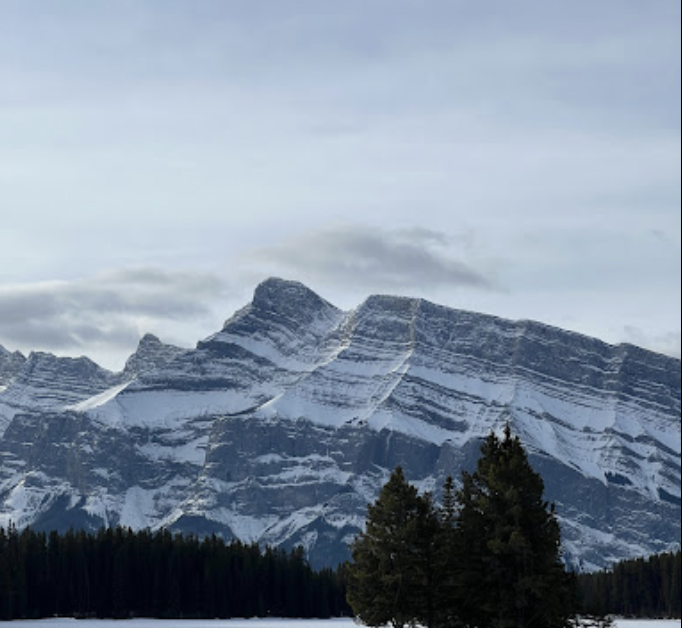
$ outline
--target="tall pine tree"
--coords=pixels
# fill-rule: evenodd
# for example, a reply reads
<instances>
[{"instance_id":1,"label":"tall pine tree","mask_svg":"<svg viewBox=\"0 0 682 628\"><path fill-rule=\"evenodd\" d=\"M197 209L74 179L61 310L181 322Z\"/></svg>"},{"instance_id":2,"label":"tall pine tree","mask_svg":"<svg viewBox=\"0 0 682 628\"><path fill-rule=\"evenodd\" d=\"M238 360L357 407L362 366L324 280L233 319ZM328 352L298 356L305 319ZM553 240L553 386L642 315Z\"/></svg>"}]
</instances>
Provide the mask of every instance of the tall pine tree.
<instances>
[{"instance_id":1,"label":"tall pine tree","mask_svg":"<svg viewBox=\"0 0 682 628\"><path fill-rule=\"evenodd\" d=\"M366 531L358 536L352 547L353 561L348 570L348 600L356 616L367 626L384 626L389 624L396 628L414 624L415 619L423 619L428 623L434 611L431 585L434 578L433 564L435 553L435 538L438 528L436 516L429 496L419 496L417 489L407 483L402 469L398 468L383 489L376 503L369 506Z\"/></svg>"},{"instance_id":2,"label":"tall pine tree","mask_svg":"<svg viewBox=\"0 0 682 628\"><path fill-rule=\"evenodd\" d=\"M542 479L532 468L518 437L513 437L508 426L502 440L492 433L484 443L476 472L472 474L463 473L463 485L457 496L459 507L455 528L453 554L458 566L458 580L455 595L457 614L464 625L492 628L563 628L569 625L574 600L572 579L567 575L560 558L560 530L553 508L543 499L544 487Z\"/></svg>"},{"instance_id":3,"label":"tall pine tree","mask_svg":"<svg viewBox=\"0 0 682 628\"><path fill-rule=\"evenodd\" d=\"M450 475L443 486L443 499L439 514L439 529L436 541L438 549L435 562L435 569L436 575L433 593L436 608L434 626L438 628L456 628L462 625L459 620L458 597L455 593L458 591L460 562L454 550L456 545L457 495L454 480Z\"/></svg>"}]
</instances>

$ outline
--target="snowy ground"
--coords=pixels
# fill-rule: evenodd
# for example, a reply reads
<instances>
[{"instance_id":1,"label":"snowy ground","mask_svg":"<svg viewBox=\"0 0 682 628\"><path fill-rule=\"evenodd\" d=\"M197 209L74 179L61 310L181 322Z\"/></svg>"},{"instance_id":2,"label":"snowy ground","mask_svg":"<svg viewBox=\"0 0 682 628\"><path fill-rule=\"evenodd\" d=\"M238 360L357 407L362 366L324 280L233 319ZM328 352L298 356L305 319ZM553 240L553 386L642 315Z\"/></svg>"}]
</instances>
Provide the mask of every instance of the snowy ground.
<instances>
[{"instance_id":1,"label":"snowy ground","mask_svg":"<svg viewBox=\"0 0 682 628\"><path fill-rule=\"evenodd\" d=\"M682 625L680 620L654 620L650 621L638 620L621 620L617 622L618 628L678 628Z\"/></svg>"},{"instance_id":2,"label":"snowy ground","mask_svg":"<svg viewBox=\"0 0 682 628\"><path fill-rule=\"evenodd\" d=\"M324 621L314 620L310 621L298 620L216 620L212 621L146 620L117 621L109 620L96 621L90 620L83 620L55 619L52 620L11 622L16 624L21 628L47 628L53 626L57 628L86 628L90 626L94 628L297 628L348 628L356 626L352 620L332 620ZM617 621L618 628L680 628L681 624L680 620L669 621L663 620L650 621L640 620Z\"/></svg>"}]
</instances>

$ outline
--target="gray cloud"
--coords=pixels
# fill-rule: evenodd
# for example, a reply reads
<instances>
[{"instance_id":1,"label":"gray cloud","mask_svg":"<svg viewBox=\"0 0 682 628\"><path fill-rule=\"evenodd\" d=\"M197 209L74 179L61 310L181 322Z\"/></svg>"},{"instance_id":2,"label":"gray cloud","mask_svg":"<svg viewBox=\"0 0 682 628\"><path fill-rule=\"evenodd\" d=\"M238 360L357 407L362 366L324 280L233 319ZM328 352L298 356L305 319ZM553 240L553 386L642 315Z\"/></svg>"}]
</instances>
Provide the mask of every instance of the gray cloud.
<instances>
[{"instance_id":1,"label":"gray cloud","mask_svg":"<svg viewBox=\"0 0 682 628\"><path fill-rule=\"evenodd\" d=\"M422 228L395 230L385 230L356 226L344 226L311 232L273 248L258 251L250 257L275 272L282 267L299 275L338 286L364 287L371 290L415 288L461 288L494 289L497 283L489 273L477 269L459 258L469 248L466 237L450 238L444 234Z\"/></svg>"},{"instance_id":2,"label":"gray cloud","mask_svg":"<svg viewBox=\"0 0 682 628\"><path fill-rule=\"evenodd\" d=\"M207 273L169 272L151 268L133 268L101 273L93 277L65 282L50 282L0 287L0 343L15 347L44 349L58 351L89 350L94 347L129 348L139 339L142 323L151 326L155 323L203 318L209 314L208 304L224 292L224 285L218 277Z\"/></svg>"}]
</instances>

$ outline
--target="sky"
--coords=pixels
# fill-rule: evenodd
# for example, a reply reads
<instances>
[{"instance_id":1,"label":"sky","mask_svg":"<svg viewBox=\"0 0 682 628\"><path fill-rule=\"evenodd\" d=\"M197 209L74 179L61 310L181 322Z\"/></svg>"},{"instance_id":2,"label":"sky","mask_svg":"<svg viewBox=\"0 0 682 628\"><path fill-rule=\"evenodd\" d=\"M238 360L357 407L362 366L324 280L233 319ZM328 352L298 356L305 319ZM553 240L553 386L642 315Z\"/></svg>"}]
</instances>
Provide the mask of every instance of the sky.
<instances>
[{"instance_id":1,"label":"sky","mask_svg":"<svg viewBox=\"0 0 682 628\"><path fill-rule=\"evenodd\" d=\"M301 281L341 308L353 309L371 294L405 295L507 318L536 320L617 343L628 342L680 357L681 49L680 0L286 0L0 0L0 343L5 349L89 356L108 368L119 370L145 332L188 348L219 329L236 310L249 302L257 283L271 276Z\"/></svg>"}]
</instances>

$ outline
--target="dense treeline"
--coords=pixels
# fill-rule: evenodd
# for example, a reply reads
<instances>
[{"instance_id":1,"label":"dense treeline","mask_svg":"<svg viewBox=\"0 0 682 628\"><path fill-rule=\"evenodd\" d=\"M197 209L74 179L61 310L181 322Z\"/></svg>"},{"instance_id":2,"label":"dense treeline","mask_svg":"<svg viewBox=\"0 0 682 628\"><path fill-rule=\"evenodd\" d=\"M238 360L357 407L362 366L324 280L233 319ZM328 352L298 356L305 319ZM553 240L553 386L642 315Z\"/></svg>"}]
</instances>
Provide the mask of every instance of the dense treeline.
<instances>
[{"instance_id":1,"label":"dense treeline","mask_svg":"<svg viewBox=\"0 0 682 628\"><path fill-rule=\"evenodd\" d=\"M679 552L659 555L646 559L631 560L619 563L612 570L591 574L584 574L579 577L579 587L585 609L590 612L637 617L658 617L681 618L682 585L681 580L681 553Z\"/></svg>"},{"instance_id":2,"label":"dense treeline","mask_svg":"<svg viewBox=\"0 0 682 628\"><path fill-rule=\"evenodd\" d=\"M47 534L10 527L9 531L0 528L0 619L37 618L54 616L101 617L219 618L265 616L292 617L332 617L348 613L344 586L339 575L331 571L313 572L300 549L290 553L237 543L228 544L214 536L201 540L193 536L173 535L167 531L154 532L125 529L103 529L95 534L78 531Z\"/></svg>"}]
</instances>

